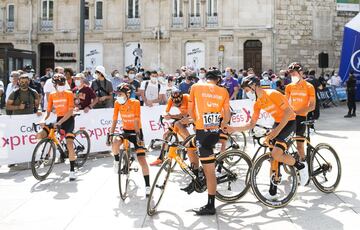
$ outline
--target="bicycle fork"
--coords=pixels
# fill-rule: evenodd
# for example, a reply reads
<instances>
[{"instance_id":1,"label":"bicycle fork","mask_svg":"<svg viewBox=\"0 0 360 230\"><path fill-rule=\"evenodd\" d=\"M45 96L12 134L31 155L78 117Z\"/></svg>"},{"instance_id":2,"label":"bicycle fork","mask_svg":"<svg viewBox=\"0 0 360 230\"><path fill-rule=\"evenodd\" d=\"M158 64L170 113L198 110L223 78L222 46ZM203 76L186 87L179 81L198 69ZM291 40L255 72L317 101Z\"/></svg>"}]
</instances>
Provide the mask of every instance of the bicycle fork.
<instances>
[{"instance_id":1,"label":"bicycle fork","mask_svg":"<svg viewBox=\"0 0 360 230\"><path fill-rule=\"evenodd\" d=\"M277 161L273 159L271 161L270 178L270 186L269 191L270 195L274 196L276 194L277 190L277 186L281 181L280 167L280 163Z\"/></svg>"}]
</instances>

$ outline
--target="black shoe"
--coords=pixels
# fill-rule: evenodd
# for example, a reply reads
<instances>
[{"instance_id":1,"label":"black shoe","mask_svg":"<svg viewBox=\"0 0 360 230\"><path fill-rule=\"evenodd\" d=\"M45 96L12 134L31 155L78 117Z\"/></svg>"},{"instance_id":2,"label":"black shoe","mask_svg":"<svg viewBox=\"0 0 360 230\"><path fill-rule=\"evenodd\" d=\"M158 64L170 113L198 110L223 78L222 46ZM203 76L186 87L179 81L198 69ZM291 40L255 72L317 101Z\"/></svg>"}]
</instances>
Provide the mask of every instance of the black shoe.
<instances>
[{"instance_id":1,"label":"black shoe","mask_svg":"<svg viewBox=\"0 0 360 230\"><path fill-rule=\"evenodd\" d=\"M193 192L195 191L195 183L193 180L187 187L183 188L181 188L181 190L187 192L188 196L189 195Z\"/></svg>"},{"instance_id":2,"label":"black shoe","mask_svg":"<svg viewBox=\"0 0 360 230\"><path fill-rule=\"evenodd\" d=\"M200 216L209 215L215 215L216 213L216 209L214 207L210 207L207 205L204 206L200 208L196 208L191 210L194 212L195 212L195 214Z\"/></svg>"},{"instance_id":3,"label":"black shoe","mask_svg":"<svg viewBox=\"0 0 360 230\"><path fill-rule=\"evenodd\" d=\"M356 114L354 113L350 116L355 117L356 117Z\"/></svg>"},{"instance_id":4,"label":"black shoe","mask_svg":"<svg viewBox=\"0 0 360 230\"><path fill-rule=\"evenodd\" d=\"M345 118L351 118L353 116L349 114L348 114L343 117Z\"/></svg>"},{"instance_id":5,"label":"black shoe","mask_svg":"<svg viewBox=\"0 0 360 230\"><path fill-rule=\"evenodd\" d=\"M275 196L277 193L277 186L275 185L271 182L270 183L269 193L271 196Z\"/></svg>"}]
</instances>

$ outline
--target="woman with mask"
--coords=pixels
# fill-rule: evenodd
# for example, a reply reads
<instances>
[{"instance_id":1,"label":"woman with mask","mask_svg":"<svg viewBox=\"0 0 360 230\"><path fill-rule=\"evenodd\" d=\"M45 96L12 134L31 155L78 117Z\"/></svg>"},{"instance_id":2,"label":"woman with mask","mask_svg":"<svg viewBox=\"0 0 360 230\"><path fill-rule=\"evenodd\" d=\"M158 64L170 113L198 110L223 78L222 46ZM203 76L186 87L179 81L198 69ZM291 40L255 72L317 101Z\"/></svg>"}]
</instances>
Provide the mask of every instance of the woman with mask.
<instances>
[{"instance_id":1,"label":"woman with mask","mask_svg":"<svg viewBox=\"0 0 360 230\"><path fill-rule=\"evenodd\" d=\"M86 113L96 105L98 98L97 98L95 93L90 87L85 84L85 80L86 78L84 74L82 73L78 73L74 78L75 87L73 90L75 101L75 111L82 110Z\"/></svg>"},{"instance_id":2,"label":"woman with mask","mask_svg":"<svg viewBox=\"0 0 360 230\"><path fill-rule=\"evenodd\" d=\"M128 83L123 83L118 86L116 91L117 97L114 106L113 120L111 129L110 134L114 134L118 120L118 116L120 112L122 123L122 129L124 133L131 134L137 134L130 137L129 140L134 145L137 156L138 161L141 167L144 178L145 184L145 194L147 197L150 193L150 187L149 170L148 165L146 159L141 122L140 105L140 101L130 98L131 91L131 87ZM120 137L114 137L112 141L112 153L114 157L114 163L113 168L115 173L118 173L119 167L119 151L123 141Z\"/></svg>"}]
</instances>

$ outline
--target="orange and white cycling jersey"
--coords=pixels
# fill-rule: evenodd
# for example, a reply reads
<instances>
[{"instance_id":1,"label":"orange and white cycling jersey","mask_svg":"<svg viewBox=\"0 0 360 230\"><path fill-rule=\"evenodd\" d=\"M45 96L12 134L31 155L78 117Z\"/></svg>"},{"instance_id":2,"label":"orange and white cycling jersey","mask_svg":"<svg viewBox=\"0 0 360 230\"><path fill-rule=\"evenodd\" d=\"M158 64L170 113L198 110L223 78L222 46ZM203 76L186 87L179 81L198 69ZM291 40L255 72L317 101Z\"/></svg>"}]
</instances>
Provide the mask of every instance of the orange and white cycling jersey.
<instances>
[{"instance_id":1,"label":"orange and white cycling jersey","mask_svg":"<svg viewBox=\"0 0 360 230\"><path fill-rule=\"evenodd\" d=\"M304 80L302 80L297 83L298 84L292 83L286 86L285 90L285 94L290 104L294 111L296 111L300 110L309 106L310 102L310 100L315 100L315 88L309 83ZM303 113L299 114L296 114L302 116L307 116L307 113Z\"/></svg>"},{"instance_id":2,"label":"orange and white cycling jersey","mask_svg":"<svg viewBox=\"0 0 360 230\"><path fill-rule=\"evenodd\" d=\"M114 106L113 121L119 120L118 119L118 114L120 113L121 118L123 125L123 129L128 130L135 130L135 121L139 121L139 127L137 128L141 129L140 107L140 101L135 99L128 99L125 104L122 105L116 101L115 102Z\"/></svg>"},{"instance_id":3,"label":"orange and white cycling jersey","mask_svg":"<svg viewBox=\"0 0 360 230\"><path fill-rule=\"evenodd\" d=\"M62 117L66 115L66 114L69 110L74 108L74 97L72 92L67 90L63 92L57 92L57 91L50 93L48 100L48 103L47 112L51 112L54 106L55 109L55 112L57 116L58 117Z\"/></svg>"},{"instance_id":4,"label":"orange and white cycling jersey","mask_svg":"<svg viewBox=\"0 0 360 230\"><path fill-rule=\"evenodd\" d=\"M259 118L261 109L265 110L268 113L273 117L276 123L280 123L284 115L284 112L286 108L291 108L285 96L279 92L275 90L271 89L265 89L263 95L257 99L257 100L254 105L254 113L252 117L252 120L256 120ZM294 120L296 116L294 112L292 112L292 114L289 120Z\"/></svg>"},{"instance_id":5,"label":"orange and white cycling jersey","mask_svg":"<svg viewBox=\"0 0 360 230\"><path fill-rule=\"evenodd\" d=\"M184 115L188 113L189 97L189 95L188 94L184 94L183 97L180 107L177 108L179 109L181 114ZM173 101L169 97L167 104L165 112L168 113L169 113L171 108L173 105Z\"/></svg>"},{"instance_id":6,"label":"orange and white cycling jersey","mask_svg":"<svg viewBox=\"0 0 360 230\"><path fill-rule=\"evenodd\" d=\"M224 108L229 108L229 95L226 89L210 83L199 83L195 84L191 87L189 105L192 109L193 113L193 117L195 117L195 125L197 130L210 130L219 129L221 117L223 112Z\"/></svg>"}]
</instances>

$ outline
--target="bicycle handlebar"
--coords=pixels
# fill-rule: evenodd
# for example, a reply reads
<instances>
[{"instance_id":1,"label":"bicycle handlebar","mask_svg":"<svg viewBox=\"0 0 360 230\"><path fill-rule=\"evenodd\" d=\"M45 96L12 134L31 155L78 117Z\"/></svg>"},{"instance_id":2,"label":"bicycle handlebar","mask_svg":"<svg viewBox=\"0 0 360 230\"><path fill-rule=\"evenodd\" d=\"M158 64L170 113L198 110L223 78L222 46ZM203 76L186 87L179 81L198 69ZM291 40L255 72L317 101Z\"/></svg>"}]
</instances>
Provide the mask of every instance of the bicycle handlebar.
<instances>
[{"instance_id":1,"label":"bicycle handlebar","mask_svg":"<svg viewBox=\"0 0 360 230\"><path fill-rule=\"evenodd\" d=\"M184 149L186 149L186 147L180 144L175 142L171 142L163 139L152 139L149 146L149 149L153 149L154 148L154 144L157 142L161 142L169 145L170 146L178 147Z\"/></svg>"}]
</instances>

